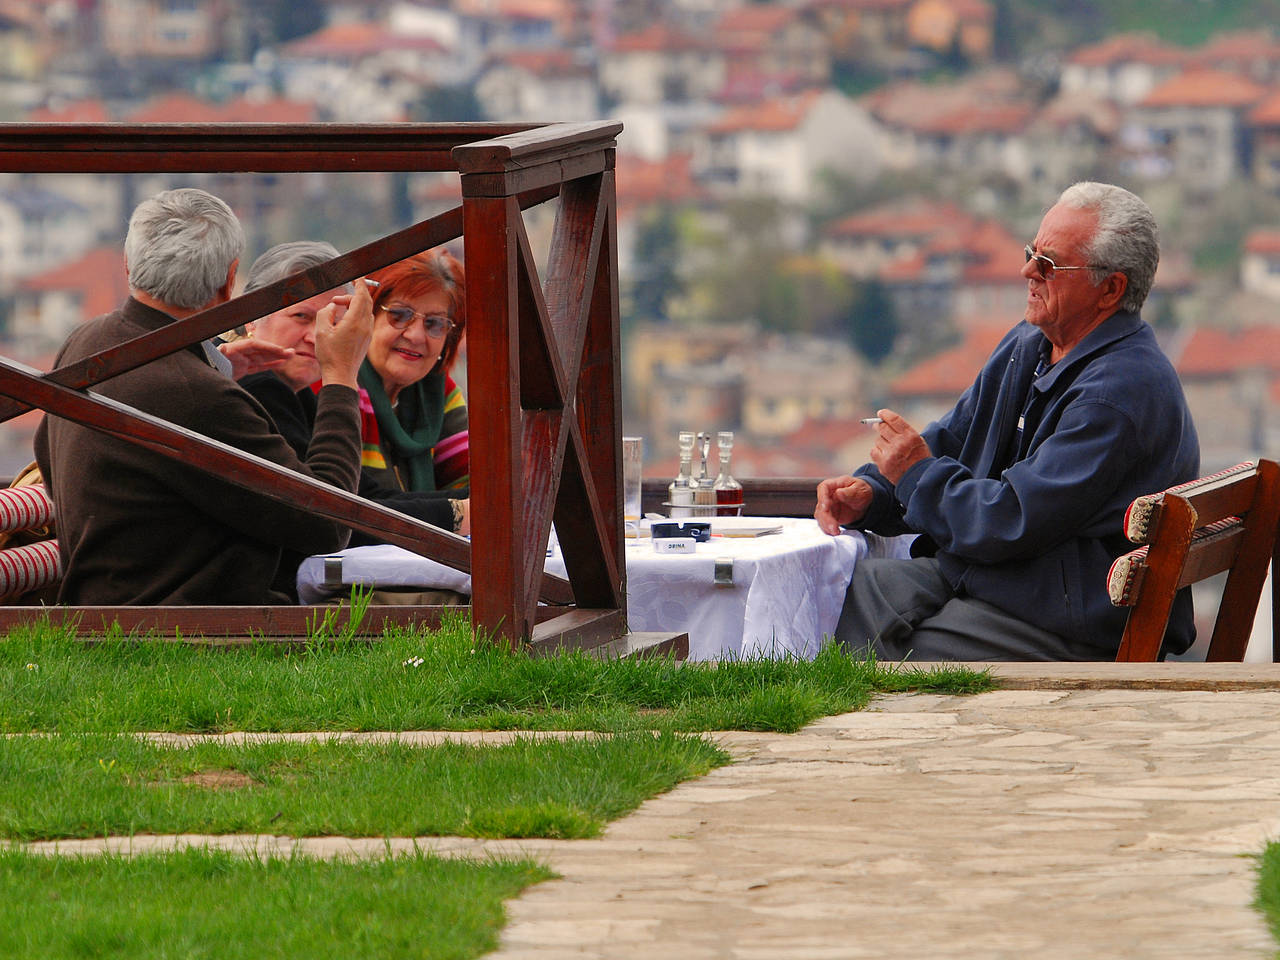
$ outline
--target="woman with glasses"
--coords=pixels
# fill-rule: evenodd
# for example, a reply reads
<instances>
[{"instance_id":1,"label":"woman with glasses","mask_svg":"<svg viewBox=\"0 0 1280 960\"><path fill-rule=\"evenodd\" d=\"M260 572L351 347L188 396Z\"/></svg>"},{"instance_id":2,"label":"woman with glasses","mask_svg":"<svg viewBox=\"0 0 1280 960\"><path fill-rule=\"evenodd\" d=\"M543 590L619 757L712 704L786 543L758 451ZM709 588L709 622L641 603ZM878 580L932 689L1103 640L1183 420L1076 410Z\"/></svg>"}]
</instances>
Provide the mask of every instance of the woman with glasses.
<instances>
[{"instance_id":1,"label":"woman with glasses","mask_svg":"<svg viewBox=\"0 0 1280 960\"><path fill-rule=\"evenodd\" d=\"M310 445L315 415L319 368L314 351L316 314L337 295L347 292L339 287L278 310L247 325L247 337L258 343L274 345L287 351L275 360L273 368L239 378L239 384L260 402L290 445L303 456ZM363 386L359 394L364 448L358 495L447 530L469 535L469 503L464 489L405 491L390 473L378 447L374 405ZM340 255L332 245L322 242L302 241L279 244L262 254L249 269L244 292L250 292L326 262ZM277 587L292 595L296 589L293 580L299 556L282 563ZM466 474L466 407L458 404L461 410L462 455L461 474ZM351 546L373 543L367 534L353 530ZM381 378L367 376L367 359L358 379L362 385L371 378L381 393ZM375 332L386 314L375 307ZM380 273L391 276L401 265L397 264ZM375 304L382 288L374 288Z\"/></svg>"},{"instance_id":2,"label":"woman with glasses","mask_svg":"<svg viewBox=\"0 0 1280 960\"><path fill-rule=\"evenodd\" d=\"M415 255L370 275L381 285L374 290L374 334L358 381L368 394L372 410L364 416L364 465L388 485L408 491L465 490L469 479L469 436L465 399L450 374L465 329L463 268L456 258L440 247Z\"/></svg>"}]
</instances>

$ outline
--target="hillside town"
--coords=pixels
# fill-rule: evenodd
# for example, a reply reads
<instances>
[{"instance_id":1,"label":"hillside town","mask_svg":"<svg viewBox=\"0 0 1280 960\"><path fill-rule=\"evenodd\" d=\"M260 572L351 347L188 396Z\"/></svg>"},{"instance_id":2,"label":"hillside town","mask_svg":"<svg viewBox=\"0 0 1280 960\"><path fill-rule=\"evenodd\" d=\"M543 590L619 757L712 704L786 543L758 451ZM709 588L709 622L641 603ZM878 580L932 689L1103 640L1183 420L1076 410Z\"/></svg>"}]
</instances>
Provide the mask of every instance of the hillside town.
<instances>
[{"instance_id":1,"label":"hillside town","mask_svg":"<svg viewBox=\"0 0 1280 960\"><path fill-rule=\"evenodd\" d=\"M1061 189L1080 178L1122 182L1148 199L1162 227L1161 268L1145 312L1178 370L1201 430L1206 470L1276 446L1280 424L1270 413L1280 395L1280 42L1265 29L1217 32L1188 47L1145 33L1116 33L1067 46L1009 41L1014 4L1001 0L647 0L335 0L297 4L231 0L0 0L0 122L196 122L623 121L617 165L626 432L646 436L652 475L673 472L678 430L736 430L735 471L749 476L823 476L862 462L871 440L857 418L889 405L920 425L948 408L1025 305L1022 246ZM458 203L456 174L167 175L0 174L0 352L46 370L67 332L125 297L121 244L127 212L138 199L170 186L197 184L227 199L248 227L251 256L284 239L327 239L343 251ZM34 413L7 424L0 472L28 461ZM544 217L527 219L534 245L547 242Z\"/></svg>"}]
</instances>

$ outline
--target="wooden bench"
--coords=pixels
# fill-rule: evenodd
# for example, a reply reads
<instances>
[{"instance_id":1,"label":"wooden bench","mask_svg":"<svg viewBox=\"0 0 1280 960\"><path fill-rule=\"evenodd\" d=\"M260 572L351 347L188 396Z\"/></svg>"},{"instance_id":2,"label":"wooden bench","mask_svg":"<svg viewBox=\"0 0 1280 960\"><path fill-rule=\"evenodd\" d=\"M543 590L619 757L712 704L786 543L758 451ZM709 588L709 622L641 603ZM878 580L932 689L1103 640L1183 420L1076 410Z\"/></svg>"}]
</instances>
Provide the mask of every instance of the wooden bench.
<instances>
[{"instance_id":1,"label":"wooden bench","mask_svg":"<svg viewBox=\"0 0 1280 960\"><path fill-rule=\"evenodd\" d=\"M1229 570L1206 659L1210 661L1242 661L1268 569L1276 550L1277 526L1280 521L1280 465L1266 459L1250 462L1135 500L1126 514L1125 531L1130 540L1143 545L1117 559L1108 576L1108 590L1114 605L1132 607L1116 660L1120 662L1150 662L1158 659L1175 594L1179 589ZM1277 621L1277 592L1273 581L1272 600L1273 623ZM1278 658L1273 637L1273 660Z\"/></svg>"}]
</instances>

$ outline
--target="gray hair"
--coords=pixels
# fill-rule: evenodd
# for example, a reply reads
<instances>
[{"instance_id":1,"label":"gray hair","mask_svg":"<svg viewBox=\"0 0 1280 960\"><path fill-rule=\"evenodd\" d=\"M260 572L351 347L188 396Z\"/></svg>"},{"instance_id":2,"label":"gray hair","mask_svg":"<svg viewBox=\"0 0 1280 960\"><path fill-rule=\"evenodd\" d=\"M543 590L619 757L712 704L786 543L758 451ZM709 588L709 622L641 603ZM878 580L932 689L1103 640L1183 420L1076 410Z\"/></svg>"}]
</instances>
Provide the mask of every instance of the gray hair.
<instances>
[{"instance_id":1,"label":"gray hair","mask_svg":"<svg viewBox=\"0 0 1280 960\"><path fill-rule=\"evenodd\" d=\"M1151 210L1143 200L1128 190L1115 185L1085 181L1069 186L1060 196L1058 202L1068 207L1095 211L1098 219L1096 231L1085 252L1089 264L1092 282L1096 285L1113 272L1123 273L1127 279L1127 288L1120 305L1122 309L1135 313L1140 310L1152 286L1159 260L1159 246L1157 226Z\"/></svg>"},{"instance_id":2,"label":"gray hair","mask_svg":"<svg viewBox=\"0 0 1280 960\"><path fill-rule=\"evenodd\" d=\"M279 244L267 250L255 260L248 273L245 285L246 293L274 283L288 276L327 262L339 256L339 252L332 244L321 241L294 241Z\"/></svg>"},{"instance_id":3,"label":"gray hair","mask_svg":"<svg viewBox=\"0 0 1280 960\"><path fill-rule=\"evenodd\" d=\"M200 309L211 302L226 282L231 267L244 250L244 233L239 221L224 201L202 190L186 188L161 192L139 204L131 217L125 243L130 286L174 307L185 309Z\"/></svg>"}]
</instances>

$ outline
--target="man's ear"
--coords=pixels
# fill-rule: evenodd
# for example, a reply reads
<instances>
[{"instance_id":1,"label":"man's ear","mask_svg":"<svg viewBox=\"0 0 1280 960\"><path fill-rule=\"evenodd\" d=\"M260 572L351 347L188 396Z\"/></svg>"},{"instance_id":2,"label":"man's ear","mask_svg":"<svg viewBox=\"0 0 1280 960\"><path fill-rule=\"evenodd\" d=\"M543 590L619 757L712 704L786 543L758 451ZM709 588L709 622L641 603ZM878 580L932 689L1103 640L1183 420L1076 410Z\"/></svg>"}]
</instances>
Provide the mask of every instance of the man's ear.
<instances>
[{"instance_id":1,"label":"man's ear","mask_svg":"<svg viewBox=\"0 0 1280 960\"><path fill-rule=\"evenodd\" d=\"M225 302L232 299L237 273L239 261L237 257L230 265L225 283L218 293L220 302Z\"/></svg>"},{"instance_id":2,"label":"man's ear","mask_svg":"<svg viewBox=\"0 0 1280 960\"><path fill-rule=\"evenodd\" d=\"M1126 293L1128 280L1126 275L1120 272L1113 272L1102 281L1098 288L1100 294L1098 304L1100 310L1109 312L1117 310Z\"/></svg>"}]
</instances>

